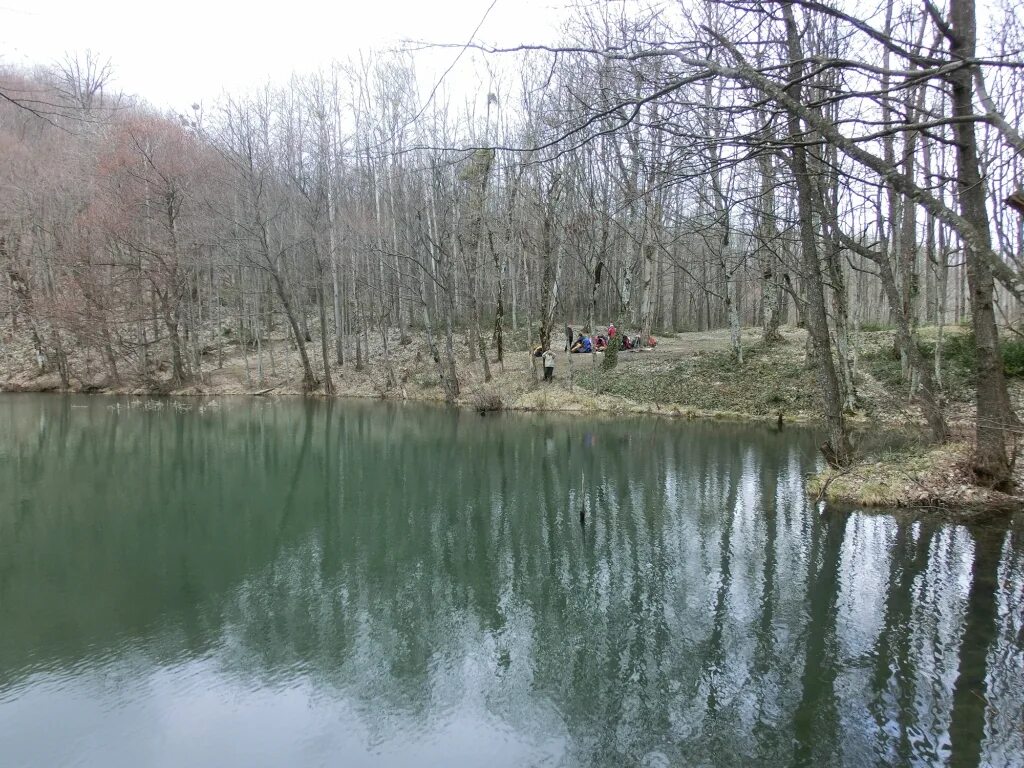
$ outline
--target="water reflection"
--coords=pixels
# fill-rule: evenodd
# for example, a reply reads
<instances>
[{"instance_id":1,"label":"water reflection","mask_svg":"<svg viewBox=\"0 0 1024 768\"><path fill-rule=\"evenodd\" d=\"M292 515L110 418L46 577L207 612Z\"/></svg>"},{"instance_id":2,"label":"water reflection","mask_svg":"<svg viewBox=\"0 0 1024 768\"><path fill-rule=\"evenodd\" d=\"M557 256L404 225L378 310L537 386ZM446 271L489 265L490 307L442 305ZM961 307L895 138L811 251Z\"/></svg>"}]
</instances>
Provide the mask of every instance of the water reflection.
<instances>
[{"instance_id":1,"label":"water reflection","mask_svg":"<svg viewBox=\"0 0 1024 768\"><path fill-rule=\"evenodd\" d=\"M816 462L814 435L718 424L614 423L547 417L488 417L398 406L237 400L200 413L108 408L112 401L6 396L0 401L0 739L12 765L104 764L607 765L1014 765L1024 751L1024 701L1022 521L978 528L814 508L804 502L803 478Z\"/></svg>"}]
</instances>

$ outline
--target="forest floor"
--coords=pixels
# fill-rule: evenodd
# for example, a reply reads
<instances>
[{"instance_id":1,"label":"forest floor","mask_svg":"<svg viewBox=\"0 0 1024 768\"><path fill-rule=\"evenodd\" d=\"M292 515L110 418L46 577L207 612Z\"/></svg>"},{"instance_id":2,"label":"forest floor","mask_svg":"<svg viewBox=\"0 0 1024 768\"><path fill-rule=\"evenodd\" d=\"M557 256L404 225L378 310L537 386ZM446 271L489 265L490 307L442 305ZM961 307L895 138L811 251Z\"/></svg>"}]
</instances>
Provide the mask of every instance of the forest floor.
<instances>
[{"instance_id":1,"label":"forest floor","mask_svg":"<svg viewBox=\"0 0 1024 768\"><path fill-rule=\"evenodd\" d=\"M1014 491L1007 493L977 486L973 481L970 465L972 451L970 442L962 437L944 445L910 444L892 446L879 452L862 455L850 467L842 469L826 468L809 478L807 489L810 497L835 503L859 507L908 508L931 511L958 519L979 519L1008 512L1024 512L1024 461L1018 461L1014 468Z\"/></svg>"},{"instance_id":2,"label":"forest floor","mask_svg":"<svg viewBox=\"0 0 1024 768\"><path fill-rule=\"evenodd\" d=\"M459 405L485 410L563 411L593 415L654 414L687 418L709 418L794 423L820 422L821 407L815 372L806 366L806 333L800 328L783 328L781 344L763 346L760 329L743 329L743 364L731 355L728 330L660 335L654 350L620 351L615 369L605 369L602 355L571 355L560 352L561 340L551 342L557 352L554 382L543 383L541 362L528 353L526 340L509 333L504 362L490 361L492 381L485 383L480 358L473 359L463 336L456 341L460 390ZM946 327L943 344L943 390L954 442L938 449L928 448L919 410L911 400L890 330L862 331L855 336L859 409L849 416L859 457L853 469L838 473L826 471L812 481L811 492L831 501L884 506L1024 506L1024 498L978 491L970 482L967 458L973 419L971 364L964 328ZM99 358L76 349L70 356L72 391L143 395L301 395L301 368L297 351L282 332L267 339L260 350L245 351L227 336L206 344L201 374L185 387L171 386L169 366L164 360L144 380L121 365L122 385L113 387ZM381 338L371 336L365 368L357 372L351 362L331 369L337 396L442 402L444 393L421 333L403 345L396 329L388 338L397 385L389 388ZM56 373L38 374L32 348L8 328L0 328L0 391L60 391ZM1010 378L1011 396L1019 411L1024 404L1024 372ZM938 329L925 327L920 332L922 351L934 355ZM894 450L891 441L875 439L878 427L910 437ZM307 345L318 376L324 380L317 342Z\"/></svg>"},{"instance_id":3,"label":"forest floor","mask_svg":"<svg viewBox=\"0 0 1024 768\"><path fill-rule=\"evenodd\" d=\"M490 356L491 382L485 382L481 363L461 334L456 341L461 406L495 409L611 413L656 413L675 416L775 420L781 411L786 421L815 421L819 412L815 374L804 366L805 331L784 327L782 344L765 349L759 328L743 330L744 362L742 366L731 358L728 330L661 335L654 350L620 351L616 369L605 370L602 353L569 355L560 350L561 340L551 342L557 353L554 382L544 384L541 361L527 353L527 341L508 335L503 363ZM172 386L167 350L155 350L152 356L162 361L143 378L126 363L120 365L121 384L113 385L98 354L74 350L70 355L71 391L143 395L301 395L302 374L298 352L282 331L263 341L262 350L244 350L229 338L206 343L201 375L182 387ZM398 385L389 387L381 340L371 335L363 369L357 372L351 359L343 367L331 366L337 396L438 401L445 396L422 335L413 333L413 341L402 345L396 329L389 336L389 350ZM28 342L0 329L0 391L60 391L60 382L56 372L39 373ZM323 370L317 342L306 345L322 388L312 394L323 396ZM883 408L873 408L875 418L900 418L887 399ZM883 401L881 388L870 382L867 404Z\"/></svg>"}]
</instances>

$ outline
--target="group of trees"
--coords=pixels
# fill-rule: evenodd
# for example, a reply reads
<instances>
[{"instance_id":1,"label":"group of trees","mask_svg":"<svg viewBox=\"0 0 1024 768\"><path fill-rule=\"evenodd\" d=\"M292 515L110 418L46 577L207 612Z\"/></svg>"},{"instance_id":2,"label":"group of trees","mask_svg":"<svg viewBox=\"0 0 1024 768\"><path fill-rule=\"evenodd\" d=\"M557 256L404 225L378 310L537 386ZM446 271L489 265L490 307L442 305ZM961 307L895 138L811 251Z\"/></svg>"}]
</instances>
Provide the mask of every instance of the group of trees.
<instances>
[{"instance_id":1,"label":"group of trees","mask_svg":"<svg viewBox=\"0 0 1024 768\"><path fill-rule=\"evenodd\" d=\"M262 377L267 334L284 329L299 356L304 389L332 392L338 366L363 366L372 337L385 388L398 386L392 346L421 333L447 398L460 396L457 346L464 344L486 380L505 355L510 330L545 345L566 320L594 327L611 319L642 332L728 327L739 359L743 326L762 325L765 344L776 342L782 323L799 322L808 329L808 360L818 371L829 437L825 454L837 465L851 460L846 415L858 402L852 334L863 322L892 323L908 380L936 439L947 438L938 362L925 358L915 336L918 324L971 321L978 362L976 474L987 485L1009 483L1014 424L1001 363L997 327L1015 319L1024 288L1024 221L1002 201L1022 186L1021 76L1024 33L1010 6L976 9L973 1L886 0L868 9L841 0L781 2L708 1L675 5L582 5L558 45L474 50L486 74L481 92L462 99L420 90L409 52L366 57L181 116L167 117L108 93L108 70L95 58L77 59L43 73L5 72L0 90L0 275L0 313L32 340L39 364L71 382L70 348L92 350L114 383L128 374L148 378L163 363L179 385L221 363L225 338L240 344L248 377Z\"/></svg>"}]
</instances>

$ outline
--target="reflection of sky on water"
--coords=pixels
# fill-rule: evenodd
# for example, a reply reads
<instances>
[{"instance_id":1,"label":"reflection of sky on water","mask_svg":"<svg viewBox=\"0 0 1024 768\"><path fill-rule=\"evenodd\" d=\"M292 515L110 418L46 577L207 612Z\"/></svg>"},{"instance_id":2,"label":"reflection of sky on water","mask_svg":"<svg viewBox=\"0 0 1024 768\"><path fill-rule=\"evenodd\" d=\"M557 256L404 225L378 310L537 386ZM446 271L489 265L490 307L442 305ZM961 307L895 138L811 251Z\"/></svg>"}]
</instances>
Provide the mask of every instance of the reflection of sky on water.
<instances>
[{"instance_id":1,"label":"reflection of sky on water","mask_svg":"<svg viewBox=\"0 0 1024 768\"><path fill-rule=\"evenodd\" d=\"M305 675L296 675L276 685L250 686L222 669L219 658L191 660L164 667L146 668L141 679L134 676L141 670L123 669L120 661L61 682L58 698L47 680L32 680L20 696L17 716L6 724L18 738L5 741L4 765L46 765L167 766L229 764L252 766L314 765L318 764L436 766L465 763L504 766L557 764L564 753L566 738L554 710L542 721L513 725L488 714L476 697L446 703L444 694L428 720L408 712L366 713L342 690L335 690ZM461 670L444 669L446 688L461 673L463 686L470 691L483 672L468 659ZM132 685L113 694L106 677L132 676ZM116 694L117 705L105 704Z\"/></svg>"}]
</instances>

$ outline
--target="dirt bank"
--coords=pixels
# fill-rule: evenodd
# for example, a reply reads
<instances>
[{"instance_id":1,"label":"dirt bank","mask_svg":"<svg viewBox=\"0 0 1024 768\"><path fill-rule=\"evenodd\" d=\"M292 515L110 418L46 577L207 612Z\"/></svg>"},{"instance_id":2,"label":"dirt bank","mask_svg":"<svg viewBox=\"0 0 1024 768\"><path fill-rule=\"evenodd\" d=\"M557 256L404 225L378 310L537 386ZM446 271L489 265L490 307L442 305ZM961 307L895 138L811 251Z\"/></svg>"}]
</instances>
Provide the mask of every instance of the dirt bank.
<instances>
[{"instance_id":1,"label":"dirt bank","mask_svg":"<svg viewBox=\"0 0 1024 768\"><path fill-rule=\"evenodd\" d=\"M965 517L995 513L1024 511L1024 498L1019 492L1005 493L973 485L970 467L970 445L965 442L954 442L943 446L919 447L896 451L860 461L843 470L828 469L808 479L808 494L817 499L863 507L929 509ZM1016 488L1024 488L1024 472L1018 462L1016 473Z\"/></svg>"},{"instance_id":2,"label":"dirt bank","mask_svg":"<svg viewBox=\"0 0 1024 768\"><path fill-rule=\"evenodd\" d=\"M662 335L655 350L620 352L618 367L607 371L601 355L570 355L558 350L554 382L543 384L539 361L525 353L526 339L509 338L508 347L521 350L506 353L504 362L490 359L491 381L485 382L481 363L463 338L457 345L460 405L469 407L578 412L651 413L684 418L707 417L798 422L817 422L821 409L814 372L805 365L805 332L788 327L780 344L763 347L758 329L744 330L744 362L739 364L730 352L727 330ZM206 344L198 367L187 386L173 386L165 355L155 347L145 376L124 362L119 367L119 382L113 382L98 355L77 348L69 356L71 391L142 395L303 394L298 356L285 335L267 337L258 349L243 349L230 338L215 338ZM441 401L445 396L426 345L417 338L403 344L396 330L388 337L395 382L390 385L381 342L371 338L363 370L356 370L350 359L344 366L331 366L336 396ZM857 375L862 407L849 417L854 424L904 425L921 421L898 378L891 380L891 333L861 333L858 340L862 361ZM55 372L40 373L30 346L7 330L0 360L0 391L61 391L61 383ZM953 422L969 420L969 398L956 378L957 390L949 394ZM324 379L322 364L316 358L317 344L309 345L321 383ZM313 395L325 395L323 384Z\"/></svg>"}]
</instances>

